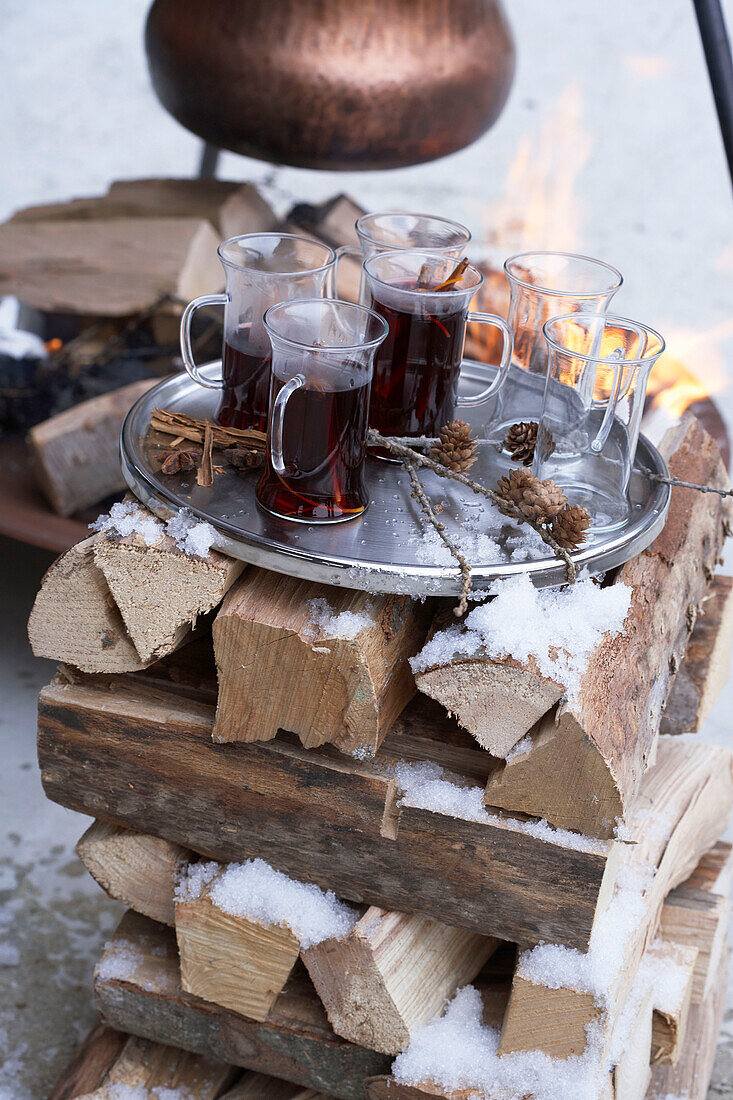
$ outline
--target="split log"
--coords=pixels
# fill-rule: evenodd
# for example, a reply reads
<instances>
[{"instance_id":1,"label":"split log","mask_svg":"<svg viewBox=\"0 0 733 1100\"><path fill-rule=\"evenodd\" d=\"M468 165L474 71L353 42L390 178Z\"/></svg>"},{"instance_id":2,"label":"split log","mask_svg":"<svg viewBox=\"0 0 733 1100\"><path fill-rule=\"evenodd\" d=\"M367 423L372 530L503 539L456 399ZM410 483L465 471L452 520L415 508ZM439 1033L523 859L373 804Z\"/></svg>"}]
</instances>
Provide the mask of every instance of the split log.
<instances>
[{"instance_id":1,"label":"split log","mask_svg":"<svg viewBox=\"0 0 733 1100\"><path fill-rule=\"evenodd\" d=\"M733 577L715 576L707 595L704 599L682 663L674 681L662 718L660 732L674 734L689 732L699 732L729 678L733 653Z\"/></svg>"},{"instance_id":2,"label":"split log","mask_svg":"<svg viewBox=\"0 0 733 1100\"><path fill-rule=\"evenodd\" d=\"M590 659L583 677L578 703L563 705L540 721L527 741L508 763L498 765L488 782L485 799L488 805L545 818L556 826L575 829L593 836L611 836L617 819L622 819L634 796L645 768L653 759L662 711L721 549L730 503L715 495L674 488L665 528L649 549L624 565L615 581L632 587L632 598L624 634L604 640ZM726 487L728 479L717 446L692 416L666 434L660 450L667 456L671 474L696 482ZM540 689L543 679L525 668L528 696L530 679ZM493 662L478 664L482 677L491 677ZM456 710L446 695L440 700L450 709ZM418 678L422 691L427 684Z\"/></svg>"},{"instance_id":3,"label":"split log","mask_svg":"<svg viewBox=\"0 0 733 1100\"><path fill-rule=\"evenodd\" d=\"M707 999L712 990L717 972L724 963L727 924L730 916L731 904L728 896L697 889L686 883L669 894L661 914L660 933L665 940L698 948L698 955L693 976L692 1002L698 1004Z\"/></svg>"},{"instance_id":4,"label":"split log","mask_svg":"<svg viewBox=\"0 0 733 1100\"><path fill-rule=\"evenodd\" d=\"M438 1014L446 1001L458 988L473 979L499 944L499 940L481 936L419 916L390 912L371 906L346 938L339 940L327 940L303 952L304 962L336 1033L353 1042L387 1054L396 1054L408 1045L414 1029Z\"/></svg>"},{"instance_id":5,"label":"split log","mask_svg":"<svg viewBox=\"0 0 733 1100\"><path fill-rule=\"evenodd\" d=\"M473 770L484 766L486 754L477 749L460 749L441 726L388 735L374 762L353 760L326 746L314 753L281 737L264 744L215 745L210 741L214 715L210 689L201 687L203 659L198 652L192 677L186 649L141 675L120 677L79 678L72 684L56 681L40 693L39 756L46 795L66 806L180 843L209 859L236 861L258 856L295 878L333 890L344 899L423 916L517 943L560 942L585 949L596 917L611 896L617 856L612 845L561 834L532 835L524 822L495 818L468 820L443 812L397 804L398 790L391 771L398 760L428 760L455 768L462 755L468 759L463 783L477 788ZM406 730L407 710L398 724Z\"/></svg>"},{"instance_id":6,"label":"split log","mask_svg":"<svg viewBox=\"0 0 733 1100\"><path fill-rule=\"evenodd\" d=\"M258 922L224 912L212 902L210 892L213 881L202 889L200 896L192 900L175 900L175 926L181 965L181 984L185 991L253 1019L262 1021L266 1019L277 997L282 991L299 956L300 942L288 927L281 925L265 926Z\"/></svg>"},{"instance_id":7,"label":"split log","mask_svg":"<svg viewBox=\"0 0 733 1100\"><path fill-rule=\"evenodd\" d=\"M666 1001L656 989L653 1003L651 1049L651 1064L673 1064L678 1061L683 1049L689 1013L691 1005L696 964L699 952L697 947L684 947L672 941L661 940L654 943L648 948L647 955L665 964L675 967L681 979L679 991L671 1002Z\"/></svg>"},{"instance_id":8,"label":"split log","mask_svg":"<svg viewBox=\"0 0 733 1100\"><path fill-rule=\"evenodd\" d=\"M612 1070L612 1087L614 1100L644 1100L651 1077L650 1062L650 1053L652 1046L653 990L648 988L638 1004L629 1026L625 1046Z\"/></svg>"},{"instance_id":9,"label":"split log","mask_svg":"<svg viewBox=\"0 0 733 1100\"><path fill-rule=\"evenodd\" d=\"M567 1058L585 1051L587 1026L599 1020L610 1039L610 1029L634 982L641 960L659 925L666 895L689 875L705 852L714 844L733 807L733 756L728 749L664 738L660 742L657 764L645 773L629 825L634 844L626 845L620 859L623 873L615 898L621 920L630 903L639 914L624 938L619 968L611 979L602 1000L591 992L562 986L555 975L549 985L535 979L520 955L500 1044L501 1053L537 1049L557 1058ZM620 933L606 921L591 938L589 951L602 955ZM624 885L635 879L639 881L653 869L653 880L647 888ZM568 957L571 975L575 959ZM674 935L675 943L688 943ZM607 913L614 913L613 901Z\"/></svg>"},{"instance_id":10,"label":"split log","mask_svg":"<svg viewBox=\"0 0 733 1100\"><path fill-rule=\"evenodd\" d=\"M76 852L84 866L107 894L137 912L170 926L174 925L174 904L173 895L175 878L179 865L191 857L188 850L172 842L97 820L86 831L77 843Z\"/></svg>"},{"instance_id":11,"label":"split log","mask_svg":"<svg viewBox=\"0 0 733 1100\"><path fill-rule=\"evenodd\" d=\"M33 652L36 656L64 662L86 672L122 673L142 669L144 664L127 632L124 622L103 575L94 563L94 547L100 536L93 536L74 546L55 561L44 575L29 618L28 633Z\"/></svg>"},{"instance_id":12,"label":"split log","mask_svg":"<svg viewBox=\"0 0 733 1100\"><path fill-rule=\"evenodd\" d=\"M324 1094L308 1088L304 1088L289 1082L256 1072L247 1071L232 1089L228 1091L222 1096L220 1100L330 1100Z\"/></svg>"},{"instance_id":13,"label":"split log","mask_svg":"<svg viewBox=\"0 0 733 1100\"><path fill-rule=\"evenodd\" d=\"M125 481L121 470L119 452L119 436L124 417L132 406L158 379L145 379L87 400L31 428L27 439L42 489L54 511L60 515L67 516L124 489Z\"/></svg>"},{"instance_id":14,"label":"split log","mask_svg":"<svg viewBox=\"0 0 733 1100\"><path fill-rule=\"evenodd\" d=\"M416 689L408 659L417 652L426 635L430 613L427 605L403 596L374 595L316 584L263 570L250 570L228 594L213 623L213 639L219 679L219 700L213 737L217 742L270 740L280 728L296 734L308 749L329 742L361 758L370 758ZM336 616L355 616L364 623L350 632L331 625L316 626L310 604L313 600L327 601L333 623Z\"/></svg>"},{"instance_id":15,"label":"split log","mask_svg":"<svg viewBox=\"0 0 733 1100\"><path fill-rule=\"evenodd\" d=\"M214 1100L236 1077L237 1071L231 1066L213 1062L198 1055L136 1037L129 1037L119 1055L110 1068L101 1086L86 1095L83 1100L119 1100L120 1096L135 1095L158 1096L157 1090L180 1090L181 1095L195 1096L199 1100Z\"/></svg>"},{"instance_id":16,"label":"split log","mask_svg":"<svg viewBox=\"0 0 733 1100\"><path fill-rule=\"evenodd\" d=\"M175 650L188 636L198 617L217 606L242 572L244 564L212 549L205 557L192 556L180 551L172 538L164 536L153 546L147 546L138 535L122 537L107 533L94 543L94 563L102 573L142 662L150 663Z\"/></svg>"},{"instance_id":17,"label":"split log","mask_svg":"<svg viewBox=\"0 0 733 1100\"><path fill-rule=\"evenodd\" d=\"M390 1058L357 1046L337 1037L328 1023L325 1012L303 967L296 967L284 991L279 995L265 1023L251 1020L185 993L181 988L174 931L134 913L125 914L95 973L95 1000L107 1024L160 1043L179 1045L204 1057L239 1066L284 1079L343 1100L363 1100L363 1080L388 1071ZM131 955L136 961L132 967L129 961Z\"/></svg>"},{"instance_id":18,"label":"split log","mask_svg":"<svg viewBox=\"0 0 733 1100\"><path fill-rule=\"evenodd\" d=\"M105 1077L123 1049L128 1039L128 1035L97 1023L80 1045L71 1061L65 1068L48 1097L48 1100L76 1100L100 1087L104 1082Z\"/></svg>"},{"instance_id":19,"label":"split log","mask_svg":"<svg viewBox=\"0 0 733 1100\"><path fill-rule=\"evenodd\" d=\"M10 222L0 227L0 294L14 294L27 304L43 310L121 317L150 308L164 293L184 300L222 288L224 278L216 255L218 236L208 221L187 217L153 217L89 220Z\"/></svg>"}]
</instances>

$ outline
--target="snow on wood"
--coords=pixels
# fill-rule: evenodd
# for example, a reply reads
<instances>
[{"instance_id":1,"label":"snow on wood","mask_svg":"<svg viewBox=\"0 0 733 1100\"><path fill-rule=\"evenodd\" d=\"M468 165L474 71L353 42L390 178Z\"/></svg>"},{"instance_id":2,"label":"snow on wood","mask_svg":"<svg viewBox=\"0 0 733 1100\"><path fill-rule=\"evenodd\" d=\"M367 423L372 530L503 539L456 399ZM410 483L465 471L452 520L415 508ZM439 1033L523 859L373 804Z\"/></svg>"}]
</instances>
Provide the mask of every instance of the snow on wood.
<instances>
[{"instance_id":1,"label":"snow on wood","mask_svg":"<svg viewBox=\"0 0 733 1100\"><path fill-rule=\"evenodd\" d=\"M424 640L430 615L428 606L404 597L376 595L324 586L260 570L250 570L229 593L214 622L213 635L219 678L219 699L214 736L218 742L270 740L281 728L297 734L307 748L330 742L361 759L371 756L416 689L408 661Z\"/></svg>"},{"instance_id":2,"label":"snow on wood","mask_svg":"<svg viewBox=\"0 0 733 1100\"><path fill-rule=\"evenodd\" d=\"M76 851L84 866L109 896L123 902L127 907L153 919L172 926L174 922L174 884L179 865L190 858L190 852L181 846L163 839L96 819L76 844Z\"/></svg>"},{"instance_id":3,"label":"snow on wood","mask_svg":"<svg viewBox=\"0 0 733 1100\"><path fill-rule=\"evenodd\" d=\"M668 940L656 940L647 950L647 962L653 967L652 986L654 992L653 1005L651 1056L651 1064L676 1063L682 1051L692 997L695 968L699 952L697 947L686 947Z\"/></svg>"},{"instance_id":4,"label":"snow on wood","mask_svg":"<svg viewBox=\"0 0 733 1100\"><path fill-rule=\"evenodd\" d=\"M416 915L391 912L371 906L343 939L328 939L304 951L302 957L336 1033L353 1042L384 1053L395 1054L407 1046L415 1029L436 1015L456 989L474 978L499 944L498 940L482 936Z\"/></svg>"}]
</instances>

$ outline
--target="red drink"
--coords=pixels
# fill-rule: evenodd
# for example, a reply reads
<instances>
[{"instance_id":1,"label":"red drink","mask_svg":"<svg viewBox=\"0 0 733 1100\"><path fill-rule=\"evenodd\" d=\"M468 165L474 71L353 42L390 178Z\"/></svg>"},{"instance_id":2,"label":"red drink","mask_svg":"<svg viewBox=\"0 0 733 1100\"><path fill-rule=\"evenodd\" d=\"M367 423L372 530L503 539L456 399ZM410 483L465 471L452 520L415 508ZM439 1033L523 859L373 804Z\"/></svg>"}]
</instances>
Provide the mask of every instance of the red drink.
<instances>
[{"instance_id":1,"label":"red drink","mask_svg":"<svg viewBox=\"0 0 733 1100\"><path fill-rule=\"evenodd\" d=\"M225 341L223 347L223 372L224 387L216 419L223 426L241 429L252 428L263 431L267 429L271 359L270 352L263 356L260 352L252 354Z\"/></svg>"},{"instance_id":2,"label":"red drink","mask_svg":"<svg viewBox=\"0 0 733 1100\"><path fill-rule=\"evenodd\" d=\"M345 520L360 514L369 502L363 471L369 404L369 384L358 385L353 376L353 364L345 362L339 371L324 369L289 396L283 421L282 453L286 471L282 476L276 473L268 456L267 464L257 486L257 500L264 508L288 518L314 522ZM285 382L274 374L272 381L272 405Z\"/></svg>"},{"instance_id":3,"label":"red drink","mask_svg":"<svg viewBox=\"0 0 733 1100\"><path fill-rule=\"evenodd\" d=\"M453 418L457 395L466 319L466 311L463 303L453 311L439 313L407 312L384 304L372 296L371 307L387 321L390 332L376 353L370 405L370 425L383 434L396 436L423 435L435 436L446 422ZM404 285L405 290L415 290L413 283Z\"/></svg>"}]
</instances>

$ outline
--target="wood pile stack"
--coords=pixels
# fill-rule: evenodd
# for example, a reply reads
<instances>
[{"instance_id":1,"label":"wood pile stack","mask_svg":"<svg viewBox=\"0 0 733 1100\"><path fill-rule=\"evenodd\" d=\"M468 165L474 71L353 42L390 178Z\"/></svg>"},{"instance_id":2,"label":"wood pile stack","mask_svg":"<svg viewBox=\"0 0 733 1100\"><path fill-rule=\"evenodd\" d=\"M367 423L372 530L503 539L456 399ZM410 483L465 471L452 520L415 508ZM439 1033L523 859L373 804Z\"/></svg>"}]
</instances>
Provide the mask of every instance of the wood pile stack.
<instances>
[{"instance_id":1,"label":"wood pile stack","mask_svg":"<svg viewBox=\"0 0 733 1100\"><path fill-rule=\"evenodd\" d=\"M106 1029L91 1036L73 1071L85 1087L60 1096L114 1097L114 1083L171 1088L195 1079L192 1096L408 1099L429 1098L632 1100L705 1096L725 997L731 849L719 840L733 805L733 756L728 749L673 735L697 731L727 675L733 629L730 579L714 575L730 517L721 497L674 489L667 525L654 544L604 583L628 586L630 603L622 633L602 638L587 660L578 691L564 701L567 685L542 673L533 660L479 653L430 666L409 663L446 621L441 604L329 588L241 566L214 552L191 557L166 533L158 542L102 531L61 557L45 577L29 623L34 649L63 663L39 698L39 760L48 797L97 819L77 845L80 859L105 891L128 907L95 972L95 995ZM671 471L688 480L727 483L716 446L690 419L664 441Z\"/></svg>"}]
</instances>

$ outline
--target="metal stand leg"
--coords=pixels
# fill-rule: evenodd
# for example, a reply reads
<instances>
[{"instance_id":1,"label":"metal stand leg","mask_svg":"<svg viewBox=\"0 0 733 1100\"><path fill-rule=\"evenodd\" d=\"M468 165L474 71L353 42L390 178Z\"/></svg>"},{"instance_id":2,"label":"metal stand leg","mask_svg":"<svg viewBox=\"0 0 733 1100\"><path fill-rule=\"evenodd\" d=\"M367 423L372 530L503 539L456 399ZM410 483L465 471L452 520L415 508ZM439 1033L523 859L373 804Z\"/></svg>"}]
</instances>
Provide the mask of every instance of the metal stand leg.
<instances>
[{"instance_id":1,"label":"metal stand leg","mask_svg":"<svg viewBox=\"0 0 733 1100\"><path fill-rule=\"evenodd\" d=\"M723 142L725 148L732 184L733 182L733 59L723 11L719 0L694 0L695 8L717 111Z\"/></svg>"},{"instance_id":2,"label":"metal stand leg","mask_svg":"<svg viewBox=\"0 0 733 1100\"><path fill-rule=\"evenodd\" d=\"M206 142L203 147L201 157L199 169L199 178L215 178L217 169L218 162L221 150L217 147Z\"/></svg>"}]
</instances>

